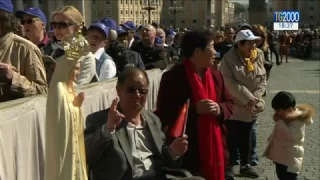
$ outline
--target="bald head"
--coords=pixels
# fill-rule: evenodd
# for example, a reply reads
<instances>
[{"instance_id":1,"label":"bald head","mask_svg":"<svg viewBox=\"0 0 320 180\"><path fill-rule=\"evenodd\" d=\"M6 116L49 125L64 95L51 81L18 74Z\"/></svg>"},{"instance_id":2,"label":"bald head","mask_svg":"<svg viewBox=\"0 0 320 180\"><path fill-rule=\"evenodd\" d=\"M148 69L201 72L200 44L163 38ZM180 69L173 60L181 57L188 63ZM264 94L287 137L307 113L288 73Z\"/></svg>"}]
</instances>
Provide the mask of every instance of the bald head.
<instances>
[{"instance_id":1,"label":"bald head","mask_svg":"<svg viewBox=\"0 0 320 180\"><path fill-rule=\"evenodd\" d=\"M118 75L118 79L117 83L118 87L119 85L123 85L129 77L134 77L143 76L146 80L148 86L149 84L149 79L147 74L146 71L139 69L141 68L133 67L127 67Z\"/></svg>"},{"instance_id":2,"label":"bald head","mask_svg":"<svg viewBox=\"0 0 320 180\"><path fill-rule=\"evenodd\" d=\"M156 31L155 27L149 24L145 25L143 29L146 29L153 32L154 33L156 33Z\"/></svg>"}]
</instances>

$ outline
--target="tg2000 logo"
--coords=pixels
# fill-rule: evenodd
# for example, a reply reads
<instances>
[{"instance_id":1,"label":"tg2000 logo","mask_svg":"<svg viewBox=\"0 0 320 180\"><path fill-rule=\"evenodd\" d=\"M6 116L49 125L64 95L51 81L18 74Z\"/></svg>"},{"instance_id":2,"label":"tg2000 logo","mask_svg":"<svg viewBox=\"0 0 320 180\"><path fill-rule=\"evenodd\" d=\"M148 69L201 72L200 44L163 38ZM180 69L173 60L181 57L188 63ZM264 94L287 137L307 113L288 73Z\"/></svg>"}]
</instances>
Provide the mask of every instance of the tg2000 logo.
<instances>
[{"instance_id":1,"label":"tg2000 logo","mask_svg":"<svg viewBox=\"0 0 320 180\"><path fill-rule=\"evenodd\" d=\"M274 13L274 22L299 22L300 18L300 12L296 11L277 11L275 12Z\"/></svg>"}]
</instances>

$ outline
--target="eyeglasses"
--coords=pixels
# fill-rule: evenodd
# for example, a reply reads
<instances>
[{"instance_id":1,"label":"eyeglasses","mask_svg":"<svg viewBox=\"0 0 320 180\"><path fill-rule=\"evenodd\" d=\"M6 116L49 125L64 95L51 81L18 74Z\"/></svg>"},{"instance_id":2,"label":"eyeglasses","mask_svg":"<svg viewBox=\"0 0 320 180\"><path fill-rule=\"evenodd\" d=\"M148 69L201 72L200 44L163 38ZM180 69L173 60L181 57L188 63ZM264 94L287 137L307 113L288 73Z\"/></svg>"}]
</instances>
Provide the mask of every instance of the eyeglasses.
<instances>
[{"instance_id":1,"label":"eyeglasses","mask_svg":"<svg viewBox=\"0 0 320 180\"><path fill-rule=\"evenodd\" d=\"M141 88L139 89L131 87L129 87L125 90L129 93L132 94L138 93L137 92L141 95L145 95L148 94L148 89L143 89Z\"/></svg>"},{"instance_id":2,"label":"eyeglasses","mask_svg":"<svg viewBox=\"0 0 320 180\"><path fill-rule=\"evenodd\" d=\"M65 22L51 22L50 24L51 28L55 29L58 28L56 29L61 29L66 28L73 25L73 24Z\"/></svg>"},{"instance_id":3,"label":"eyeglasses","mask_svg":"<svg viewBox=\"0 0 320 180\"><path fill-rule=\"evenodd\" d=\"M33 19L28 19L26 20L22 20L20 21L21 25L30 24L32 24L36 21Z\"/></svg>"}]
</instances>

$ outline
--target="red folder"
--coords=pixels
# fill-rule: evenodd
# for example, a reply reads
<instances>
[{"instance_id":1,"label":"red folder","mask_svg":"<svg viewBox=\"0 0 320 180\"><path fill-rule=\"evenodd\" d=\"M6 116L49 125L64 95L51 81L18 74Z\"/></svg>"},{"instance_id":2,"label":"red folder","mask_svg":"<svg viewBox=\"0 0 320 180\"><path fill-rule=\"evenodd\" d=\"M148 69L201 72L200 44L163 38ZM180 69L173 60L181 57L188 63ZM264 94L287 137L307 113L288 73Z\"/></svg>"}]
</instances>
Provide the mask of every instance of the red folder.
<instances>
[{"instance_id":1,"label":"red folder","mask_svg":"<svg viewBox=\"0 0 320 180\"><path fill-rule=\"evenodd\" d=\"M188 98L188 100L183 106L180 111L178 118L176 121L176 122L172 128L170 130L170 135L171 137L176 138L183 136L185 134L187 121L188 117L188 113L190 101Z\"/></svg>"}]
</instances>

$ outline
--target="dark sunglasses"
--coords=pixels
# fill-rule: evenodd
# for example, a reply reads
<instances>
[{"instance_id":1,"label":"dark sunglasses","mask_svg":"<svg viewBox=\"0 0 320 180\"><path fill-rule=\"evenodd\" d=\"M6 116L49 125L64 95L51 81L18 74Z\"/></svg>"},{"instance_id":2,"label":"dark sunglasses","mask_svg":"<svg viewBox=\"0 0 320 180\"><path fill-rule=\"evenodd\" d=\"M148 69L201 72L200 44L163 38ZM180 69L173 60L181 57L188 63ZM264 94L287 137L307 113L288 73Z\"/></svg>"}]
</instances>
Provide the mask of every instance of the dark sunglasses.
<instances>
[{"instance_id":1,"label":"dark sunglasses","mask_svg":"<svg viewBox=\"0 0 320 180\"><path fill-rule=\"evenodd\" d=\"M29 19L25 20L22 20L20 21L21 25L30 24L34 23L36 21L33 19Z\"/></svg>"},{"instance_id":2,"label":"dark sunglasses","mask_svg":"<svg viewBox=\"0 0 320 180\"><path fill-rule=\"evenodd\" d=\"M51 28L56 29L56 28L59 29L66 28L73 25L73 24L65 22L51 22L50 24Z\"/></svg>"},{"instance_id":3,"label":"dark sunglasses","mask_svg":"<svg viewBox=\"0 0 320 180\"><path fill-rule=\"evenodd\" d=\"M141 95L145 95L148 94L148 90L146 89L141 89L143 88L139 89L131 87L129 87L126 89L128 93L133 94L137 92Z\"/></svg>"}]
</instances>

